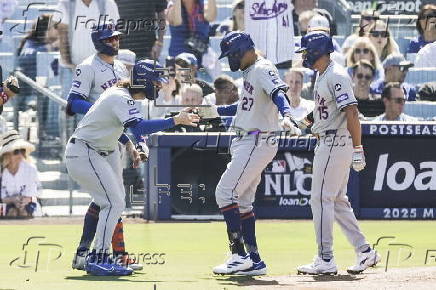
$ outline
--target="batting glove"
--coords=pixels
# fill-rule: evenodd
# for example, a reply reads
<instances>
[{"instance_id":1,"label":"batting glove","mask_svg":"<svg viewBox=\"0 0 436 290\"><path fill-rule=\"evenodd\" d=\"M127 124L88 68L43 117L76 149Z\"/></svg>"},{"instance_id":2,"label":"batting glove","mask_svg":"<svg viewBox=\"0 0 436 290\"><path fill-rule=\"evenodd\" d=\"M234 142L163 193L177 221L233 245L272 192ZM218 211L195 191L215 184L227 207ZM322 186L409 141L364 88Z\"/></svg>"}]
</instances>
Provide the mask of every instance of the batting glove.
<instances>
[{"instance_id":1,"label":"batting glove","mask_svg":"<svg viewBox=\"0 0 436 290\"><path fill-rule=\"evenodd\" d=\"M364 152L362 144L354 147L352 158L352 168L356 171L358 172L364 169L366 165Z\"/></svg>"},{"instance_id":2,"label":"batting glove","mask_svg":"<svg viewBox=\"0 0 436 290\"><path fill-rule=\"evenodd\" d=\"M141 160L144 162L146 162L148 160L149 154L149 149L145 142L140 142L136 144L136 150L139 152Z\"/></svg>"},{"instance_id":3,"label":"batting glove","mask_svg":"<svg viewBox=\"0 0 436 290\"><path fill-rule=\"evenodd\" d=\"M281 126L285 131L289 131L290 133L290 135L301 135L301 130L296 126L294 122L291 118L290 116L285 116L281 122Z\"/></svg>"}]
</instances>

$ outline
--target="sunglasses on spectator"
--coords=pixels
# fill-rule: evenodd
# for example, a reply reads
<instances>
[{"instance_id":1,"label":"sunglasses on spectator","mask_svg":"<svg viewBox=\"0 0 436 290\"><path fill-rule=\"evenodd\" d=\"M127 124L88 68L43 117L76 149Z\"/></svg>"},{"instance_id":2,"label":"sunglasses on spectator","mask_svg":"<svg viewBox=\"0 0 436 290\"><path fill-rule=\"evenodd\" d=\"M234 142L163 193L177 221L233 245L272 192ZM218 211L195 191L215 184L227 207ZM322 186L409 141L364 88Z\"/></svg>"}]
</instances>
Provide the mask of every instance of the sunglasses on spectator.
<instances>
[{"instance_id":1,"label":"sunglasses on spectator","mask_svg":"<svg viewBox=\"0 0 436 290\"><path fill-rule=\"evenodd\" d=\"M363 20L370 21L377 20L380 18L376 16L362 16L361 19Z\"/></svg>"},{"instance_id":2,"label":"sunglasses on spectator","mask_svg":"<svg viewBox=\"0 0 436 290\"><path fill-rule=\"evenodd\" d=\"M391 100L397 104L403 104L405 103L405 99L403 98L392 98L389 100Z\"/></svg>"},{"instance_id":3,"label":"sunglasses on spectator","mask_svg":"<svg viewBox=\"0 0 436 290\"><path fill-rule=\"evenodd\" d=\"M384 38L389 37L389 32L387 31L372 31L371 30L370 35L375 38L380 37Z\"/></svg>"},{"instance_id":4,"label":"sunglasses on spectator","mask_svg":"<svg viewBox=\"0 0 436 290\"><path fill-rule=\"evenodd\" d=\"M104 39L104 42L109 43L115 41L119 41L119 36L117 35L115 36L114 36L107 38Z\"/></svg>"},{"instance_id":5,"label":"sunglasses on spectator","mask_svg":"<svg viewBox=\"0 0 436 290\"><path fill-rule=\"evenodd\" d=\"M16 149L13 151L13 155L17 155L21 154L24 155L26 151L26 149Z\"/></svg>"},{"instance_id":6,"label":"sunglasses on spectator","mask_svg":"<svg viewBox=\"0 0 436 290\"><path fill-rule=\"evenodd\" d=\"M354 51L355 53L359 54L364 53L362 54L367 54L371 51L367 48L362 48L364 49L359 48L355 48Z\"/></svg>"},{"instance_id":7,"label":"sunglasses on spectator","mask_svg":"<svg viewBox=\"0 0 436 290\"><path fill-rule=\"evenodd\" d=\"M369 81L370 79L371 81L373 77L372 76L372 75L365 74L359 73L355 76L359 79L360 79L364 78Z\"/></svg>"}]
</instances>

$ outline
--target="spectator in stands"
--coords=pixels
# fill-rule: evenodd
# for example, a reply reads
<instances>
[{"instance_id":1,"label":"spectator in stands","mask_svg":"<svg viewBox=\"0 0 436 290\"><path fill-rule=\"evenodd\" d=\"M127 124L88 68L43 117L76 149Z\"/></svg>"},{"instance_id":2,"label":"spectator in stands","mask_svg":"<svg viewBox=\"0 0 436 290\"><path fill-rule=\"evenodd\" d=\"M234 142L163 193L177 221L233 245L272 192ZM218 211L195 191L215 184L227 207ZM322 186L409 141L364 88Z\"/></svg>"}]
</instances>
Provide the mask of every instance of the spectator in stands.
<instances>
[{"instance_id":1,"label":"spectator in stands","mask_svg":"<svg viewBox=\"0 0 436 290\"><path fill-rule=\"evenodd\" d=\"M203 97L214 92L213 88L210 84L205 81L201 80L197 78L198 65L198 61L195 55L190 53L182 53L176 56L175 61L176 77L179 82L183 84L192 82L200 86L203 92ZM187 68L190 71L186 71Z\"/></svg>"},{"instance_id":2,"label":"spectator in stands","mask_svg":"<svg viewBox=\"0 0 436 290\"><path fill-rule=\"evenodd\" d=\"M231 31L244 31L244 9L245 3L244 5L244 0L234 0L232 6L232 15L228 18L217 25L216 29L215 36L222 35L224 35Z\"/></svg>"},{"instance_id":3,"label":"spectator in stands","mask_svg":"<svg viewBox=\"0 0 436 290\"><path fill-rule=\"evenodd\" d=\"M192 85L187 84L187 85L182 86L179 105L180 104L183 106L192 106L201 105L203 101L203 95L202 90L200 86L196 84L192 84Z\"/></svg>"},{"instance_id":4,"label":"spectator in stands","mask_svg":"<svg viewBox=\"0 0 436 290\"><path fill-rule=\"evenodd\" d=\"M315 11L311 10L306 10L300 14L298 19L299 29L299 35L302 36L306 35L308 31L308 29L309 21L317 14Z\"/></svg>"},{"instance_id":5,"label":"spectator in stands","mask_svg":"<svg viewBox=\"0 0 436 290\"><path fill-rule=\"evenodd\" d=\"M7 216L27 217L32 216L37 206L35 198L39 195L38 191L41 186L38 177L38 173L36 167L31 163L29 154L35 150L34 146L21 138L17 131L11 130L1 136L0 142L2 146L0 154L3 170L1 174L1 188L0 190L2 202L7 204Z\"/></svg>"},{"instance_id":6,"label":"spectator in stands","mask_svg":"<svg viewBox=\"0 0 436 290\"><path fill-rule=\"evenodd\" d=\"M184 52L193 53L197 58L199 66L201 66L202 56L207 52L209 40L209 23L214 21L217 13L217 9L215 0L208 0L207 5L204 4L204 0L170 0L168 4L167 17L170 27L170 32L171 36L169 50L169 55L174 57Z\"/></svg>"},{"instance_id":7,"label":"spectator in stands","mask_svg":"<svg viewBox=\"0 0 436 290\"><path fill-rule=\"evenodd\" d=\"M429 67L436 68L436 42L435 42L428 44L418 51L415 61L415 67L418 68Z\"/></svg>"},{"instance_id":8,"label":"spectator in stands","mask_svg":"<svg viewBox=\"0 0 436 290\"><path fill-rule=\"evenodd\" d=\"M413 117L407 115L403 113L404 109L405 99L403 88L402 90L400 83L387 83L384 88L382 94L382 99L385 106L385 113L382 114L376 117L373 121L416 121L417 119Z\"/></svg>"},{"instance_id":9,"label":"spectator in stands","mask_svg":"<svg viewBox=\"0 0 436 290\"><path fill-rule=\"evenodd\" d=\"M285 83L289 86L289 90L287 91L287 95L290 101L291 114L295 120L301 120L305 117L311 112L313 111L315 105L314 102L315 101L303 99L301 96L303 86L303 82L304 74L302 69L294 68L290 68L285 74L284 79Z\"/></svg>"},{"instance_id":10,"label":"spectator in stands","mask_svg":"<svg viewBox=\"0 0 436 290\"><path fill-rule=\"evenodd\" d=\"M168 82L162 82L162 87L158 93L158 98L154 102L149 100L148 111L148 118L146 115L146 119L151 119L162 118L166 116L170 112L179 110L181 108L176 108L173 106L180 105L176 102L181 98L175 98L175 93L177 85L176 82L175 75L170 73L168 77Z\"/></svg>"},{"instance_id":11,"label":"spectator in stands","mask_svg":"<svg viewBox=\"0 0 436 290\"><path fill-rule=\"evenodd\" d=\"M136 53L128 49L119 49L118 51L118 55L115 57L119 60L125 65L129 73L131 72L134 65L135 65L136 59Z\"/></svg>"},{"instance_id":12,"label":"spectator in stands","mask_svg":"<svg viewBox=\"0 0 436 290\"><path fill-rule=\"evenodd\" d=\"M380 61L384 61L386 57L390 54L395 53L399 53L399 48L397 44L393 38L385 21L379 19L374 22L370 27L367 35L375 47L377 51Z\"/></svg>"},{"instance_id":13,"label":"spectator in stands","mask_svg":"<svg viewBox=\"0 0 436 290\"><path fill-rule=\"evenodd\" d=\"M59 35L61 60L60 61L60 72L62 91L62 96L67 97L71 87L72 77L72 72L76 66L83 62L87 57L97 52L96 51L91 38L92 26L97 24L101 25L111 22L115 24L119 18L119 14L117 4L112 0L59 0L57 8L60 13L55 13L52 20L58 23L57 27ZM106 20L107 23L99 23L101 19Z\"/></svg>"},{"instance_id":14,"label":"spectator in stands","mask_svg":"<svg viewBox=\"0 0 436 290\"><path fill-rule=\"evenodd\" d=\"M117 26L117 30L123 32L124 34L120 47L124 49L129 49L136 53L137 59L142 59L146 58L151 59L158 59L161 53L166 26L166 21L165 10L167 6L167 0L147 0L145 3L144 0L116 0L119 9L120 17L120 21ZM138 23L138 19L144 20L143 21Z\"/></svg>"},{"instance_id":15,"label":"spectator in stands","mask_svg":"<svg viewBox=\"0 0 436 290\"><path fill-rule=\"evenodd\" d=\"M346 38L342 46L342 50L344 54L347 54L348 52L351 48L356 40L360 37L364 37L369 31L369 29L373 23L377 20L378 20L380 15L378 11L371 9L367 10L365 10L361 12L360 18L359 25L358 29L352 34Z\"/></svg>"},{"instance_id":16,"label":"spectator in stands","mask_svg":"<svg viewBox=\"0 0 436 290\"><path fill-rule=\"evenodd\" d=\"M402 54L398 53L395 53L388 56L383 63L384 73L384 79L380 79L371 84L371 92L377 94L381 94L386 83L395 82L400 83L403 90L407 101L416 101L416 88L412 85L404 82L409 68L413 66L411 62L406 60Z\"/></svg>"},{"instance_id":17,"label":"spectator in stands","mask_svg":"<svg viewBox=\"0 0 436 290\"><path fill-rule=\"evenodd\" d=\"M376 49L369 39L365 37L359 37L354 43L350 50L348 51L347 56L346 65L348 68L349 75L352 76L352 67L359 61L364 59L369 61L376 71L374 78L376 80L384 77L384 74Z\"/></svg>"},{"instance_id":18,"label":"spectator in stands","mask_svg":"<svg viewBox=\"0 0 436 290\"><path fill-rule=\"evenodd\" d=\"M239 97L238 93L238 89L234 81L230 76L226 75L220 75L215 79L214 84L215 93L210 94L205 96L202 104L228 105L233 104L238 101Z\"/></svg>"},{"instance_id":19,"label":"spectator in stands","mask_svg":"<svg viewBox=\"0 0 436 290\"><path fill-rule=\"evenodd\" d=\"M375 72L375 68L368 60L362 59L355 64L352 68L352 72L353 90L355 96L357 100L373 100L377 99L377 95L370 93L370 85L374 78Z\"/></svg>"},{"instance_id":20,"label":"spectator in stands","mask_svg":"<svg viewBox=\"0 0 436 290\"><path fill-rule=\"evenodd\" d=\"M436 4L427 4L422 6L418 15L418 19L416 23L416 28L418 32L419 36L414 39L410 41L407 51L407 53L416 53L423 47L427 44L431 43L436 41Z\"/></svg>"},{"instance_id":21,"label":"spectator in stands","mask_svg":"<svg viewBox=\"0 0 436 290\"><path fill-rule=\"evenodd\" d=\"M292 4L294 5L293 16L294 33L297 37L297 35L302 35L302 32L300 28L300 19L299 19L302 13L306 11L310 11L314 9L317 5L317 0L292 0Z\"/></svg>"}]
</instances>

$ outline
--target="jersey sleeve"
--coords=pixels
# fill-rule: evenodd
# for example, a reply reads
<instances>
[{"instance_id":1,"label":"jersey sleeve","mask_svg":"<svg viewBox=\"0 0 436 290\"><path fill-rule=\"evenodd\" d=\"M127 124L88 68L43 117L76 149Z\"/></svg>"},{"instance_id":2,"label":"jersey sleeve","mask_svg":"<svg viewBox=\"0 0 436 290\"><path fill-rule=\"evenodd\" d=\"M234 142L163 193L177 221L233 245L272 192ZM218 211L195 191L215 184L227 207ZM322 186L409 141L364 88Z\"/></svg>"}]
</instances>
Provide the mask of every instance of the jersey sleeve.
<instances>
[{"instance_id":1,"label":"jersey sleeve","mask_svg":"<svg viewBox=\"0 0 436 290\"><path fill-rule=\"evenodd\" d=\"M341 110L347 106L357 104L357 101L354 95L351 78L344 72L343 74L337 74L333 75L334 77L329 80L329 89L332 94L335 101L338 109Z\"/></svg>"},{"instance_id":2,"label":"jersey sleeve","mask_svg":"<svg viewBox=\"0 0 436 290\"><path fill-rule=\"evenodd\" d=\"M72 84L71 88L70 93L74 93L78 94L84 98L87 99L89 97L92 85L92 81L94 80L94 73L92 69L89 65L78 65L74 73Z\"/></svg>"},{"instance_id":3,"label":"jersey sleeve","mask_svg":"<svg viewBox=\"0 0 436 290\"><path fill-rule=\"evenodd\" d=\"M286 92L288 88L288 87L280 78L279 74L277 70L274 66L270 66L266 65L260 68L258 72L258 82L265 92L267 95L272 96L274 92L278 90L278 89L282 89Z\"/></svg>"},{"instance_id":4,"label":"jersey sleeve","mask_svg":"<svg viewBox=\"0 0 436 290\"><path fill-rule=\"evenodd\" d=\"M115 115L120 122L125 126L129 123L133 121L142 119L142 114L140 111L140 104L134 100L126 96L120 96L118 95L111 99L113 105L111 107Z\"/></svg>"}]
</instances>

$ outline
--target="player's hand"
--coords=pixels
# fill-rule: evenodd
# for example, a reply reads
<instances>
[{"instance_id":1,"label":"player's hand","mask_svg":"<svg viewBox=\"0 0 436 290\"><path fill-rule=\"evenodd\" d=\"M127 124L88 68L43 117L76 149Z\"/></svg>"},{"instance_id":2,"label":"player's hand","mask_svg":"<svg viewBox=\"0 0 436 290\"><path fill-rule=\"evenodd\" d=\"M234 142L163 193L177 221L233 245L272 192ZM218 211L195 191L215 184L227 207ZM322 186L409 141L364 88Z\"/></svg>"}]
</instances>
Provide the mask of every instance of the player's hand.
<instances>
[{"instance_id":1,"label":"player's hand","mask_svg":"<svg viewBox=\"0 0 436 290\"><path fill-rule=\"evenodd\" d=\"M301 135L301 130L296 126L295 125L290 116L285 116L282 121L281 124L282 128L286 131L290 131L290 135Z\"/></svg>"},{"instance_id":2,"label":"player's hand","mask_svg":"<svg viewBox=\"0 0 436 290\"><path fill-rule=\"evenodd\" d=\"M20 88L19 86L18 79L14 76L10 76L3 82L2 86L2 90L3 90L1 97L3 102L2 104L5 104L9 99L13 97L18 93Z\"/></svg>"},{"instance_id":3,"label":"player's hand","mask_svg":"<svg viewBox=\"0 0 436 290\"><path fill-rule=\"evenodd\" d=\"M197 128L198 124L196 124L200 121L200 117L197 114L191 113L193 108L189 108L191 107L183 109L178 115L177 115L173 117L175 125L180 125L178 124L192 126Z\"/></svg>"},{"instance_id":4,"label":"player's hand","mask_svg":"<svg viewBox=\"0 0 436 290\"><path fill-rule=\"evenodd\" d=\"M136 146L136 151L138 152L140 159L140 161L144 162L148 161L149 153L149 149L145 142L138 142Z\"/></svg>"},{"instance_id":5,"label":"player's hand","mask_svg":"<svg viewBox=\"0 0 436 290\"><path fill-rule=\"evenodd\" d=\"M364 169L366 165L364 152L362 144L358 146L354 146L352 158L352 168L356 171L358 172Z\"/></svg>"}]
</instances>

